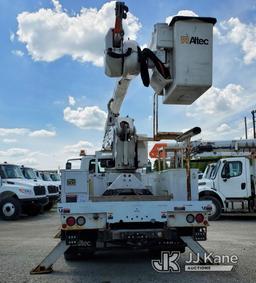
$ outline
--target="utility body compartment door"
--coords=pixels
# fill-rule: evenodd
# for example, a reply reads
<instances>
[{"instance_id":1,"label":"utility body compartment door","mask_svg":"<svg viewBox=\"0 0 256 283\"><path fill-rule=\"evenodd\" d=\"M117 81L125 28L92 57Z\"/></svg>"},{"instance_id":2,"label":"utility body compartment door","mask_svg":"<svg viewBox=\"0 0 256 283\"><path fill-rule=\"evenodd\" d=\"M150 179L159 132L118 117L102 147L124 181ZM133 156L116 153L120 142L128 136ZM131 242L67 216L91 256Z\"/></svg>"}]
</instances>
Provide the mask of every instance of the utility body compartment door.
<instances>
[{"instance_id":1,"label":"utility body compartment door","mask_svg":"<svg viewBox=\"0 0 256 283\"><path fill-rule=\"evenodd\" d=\"M75 169L71 170L62 170L61 173L61 188L62 186L61 195L61 202L84 202L88 201L89 197L88 173L88 171L81 170L77 169L78 170Z\"/></svg>"}]
</instances>

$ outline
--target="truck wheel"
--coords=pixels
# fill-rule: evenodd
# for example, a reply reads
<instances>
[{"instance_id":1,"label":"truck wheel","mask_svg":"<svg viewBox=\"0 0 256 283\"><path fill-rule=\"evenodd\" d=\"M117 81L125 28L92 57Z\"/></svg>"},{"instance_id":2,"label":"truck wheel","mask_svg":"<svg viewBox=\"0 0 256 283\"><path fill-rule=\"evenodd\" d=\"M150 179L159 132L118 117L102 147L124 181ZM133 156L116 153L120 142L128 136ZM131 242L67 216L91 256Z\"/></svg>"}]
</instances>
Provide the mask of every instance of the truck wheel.
<instances>
[{"instance_id":1,"label":"truck wheel","mask_svg":"<svg viewBox=\"0 0 256 283\"><path fill-rule=\"evenodd\" d=\"M41 208L40 206L32 205L33 206L29 206L25 211L28 216L36 216L41 212Z\"/></svg>"},{"instance_id":2,"label":"truck wheel","mask_svg":"<svg viewBox=\"0 0 256 283\"><path fill-rule=\"evenodd\" d=\"M19 200L13 197L9 197L1 201L0 206L0 217L1 217L5 220L16 220L20 217L21 213L21 205Z\"/></svg>"},{"instance_id":3,"label":"truck wheel","mask_svg":"<svg viewBox=\"0 0 256 283\"><path fill-rule=\"evenodd\" d=\"M66 261L78 260L77 247L74 247L72 246L68 248L64 253L64 257Z\"/></svg>"},{"instance_id":4,"label":"truck wheel","mask_svg":"<svg viewBox=\"0 0 256 283\"><path fill-rule=\"evenodd\" d=\"M43 207L44 212L45 211L47 211L51 210L52 206L53 208L54 203L53 202L49 202L48 204Z\"/></svg>"},{"instance_id":5,"label":"truck wheel","mask_svg":"<svg viewBox=\"0 0 256 283\"><path fill-rule=\"evenodd\" d=\"M212 201L212 210L209 214L208 220L213 221L218 220L221 214L222 208L221 204L219 200L213 196L202 196L201 198L200 196L200 200L205 200Z\"/></svg>"},{"instance_id":6,"label":"truck wheel","mask_svg":"<svg viewBox=\"0 0 256 283\"><path fill-rule=\"evenodd\" d=\"M66 261L81 260L85 260L90 258L94 255L95 251L95 249L91 248L87 248L75 246L72 246L68 248L67 251L64 252L64 257Z\"/></svg>"}]
</instances>

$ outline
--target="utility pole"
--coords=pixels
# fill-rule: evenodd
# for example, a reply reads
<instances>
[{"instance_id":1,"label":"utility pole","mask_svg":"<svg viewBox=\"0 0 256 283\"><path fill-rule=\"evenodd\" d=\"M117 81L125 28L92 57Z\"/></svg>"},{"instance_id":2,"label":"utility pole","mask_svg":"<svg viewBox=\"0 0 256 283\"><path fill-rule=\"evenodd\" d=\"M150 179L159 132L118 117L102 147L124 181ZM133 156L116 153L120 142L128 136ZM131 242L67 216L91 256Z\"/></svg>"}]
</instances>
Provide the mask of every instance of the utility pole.
<instances>
[{"instance_id":1,"label":"utility pole","mask_svg":"<svg viewBox=\"0 0 256 283\"><path fill-rule=\"evenodd\" d=\"M248 139L248 134L247 123L247 119L248 118L244 117L245 129L245 139Z\"/></svg>"},{"instance_id":2,"label":"utility pole","mask_svg":"<svg viewBox=\"0 0 256 283\"><path fill-rule=\"evenodd\" d=\"M252 110L251 114L252 114L253 128L253 138L256 139L256 110Z\"/></svg>"}]
</instances>

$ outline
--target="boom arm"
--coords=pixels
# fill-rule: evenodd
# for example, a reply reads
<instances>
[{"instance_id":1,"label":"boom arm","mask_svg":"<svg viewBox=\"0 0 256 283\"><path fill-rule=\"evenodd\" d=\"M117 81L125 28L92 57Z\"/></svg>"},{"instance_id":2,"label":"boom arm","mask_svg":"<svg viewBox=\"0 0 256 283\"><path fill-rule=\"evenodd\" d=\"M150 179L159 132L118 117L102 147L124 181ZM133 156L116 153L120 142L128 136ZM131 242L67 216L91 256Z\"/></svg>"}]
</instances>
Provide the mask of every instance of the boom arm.
<instances>
[{"instance_id":1,"label":"boom arm","mask_svg":"<svg viewBox=\"0 0 256 283\"><path fill-rule=\"evenodd\" d=\"M124 99L127 92L127 90L132 79L132 77L125 77L117 81L116 87L113 96L110 100L108 104L108 114L105 126L105 132L103 140L103 148L106 150L110 150L112 149L113 137L113 128L115 125L116 119L119 115L120 110Z\"/></svg>"}]
</instances>

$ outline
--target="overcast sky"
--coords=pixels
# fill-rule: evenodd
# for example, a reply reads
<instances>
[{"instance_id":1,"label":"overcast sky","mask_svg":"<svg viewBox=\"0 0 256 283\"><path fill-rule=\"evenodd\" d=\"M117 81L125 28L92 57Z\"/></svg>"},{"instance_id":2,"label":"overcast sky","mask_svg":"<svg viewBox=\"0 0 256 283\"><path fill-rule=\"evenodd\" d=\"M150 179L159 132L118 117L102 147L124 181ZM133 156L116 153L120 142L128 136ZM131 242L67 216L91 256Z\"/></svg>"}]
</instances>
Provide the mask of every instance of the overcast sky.
<instances>
[{"instance_id":1,"label":"overcast sky","mask_svg":"<svg viewBox=\"0 0 256 283\"><path fill-rule=\"evenodd\" d=\"M53 169L63 167L67 158L77 156L82 147L89 153L96 149L100 149L106 115L106 105L113 92L115 80L105 76L103 66L104 33L114 24L114 2L86 0L32 0L0 0L0 50L1 54L0 67L0 162L5 161L28 165L41 169ZM158 22L168 22L173 15L182 14L217 17L218 22L214 27L213 87L191 106L160 105L160 131L181 131L198 125L203 129L199 138L216 140L240 138L244 136L243 116L248 116L250 136L252 128L250 111L256 107L256 4L253 0L243 1L236 0L220 1L201 0L195 1L187 0L171 1L167 0L135 1L125 1L130 10L125 26L127 36L137 40L141 46L149 43L154 24ZM152 134L152 89L143 87L140 78L136 78L132 83L122 109L122 114L134 117L138 133Z\"/></svg>"}]
</instances>

